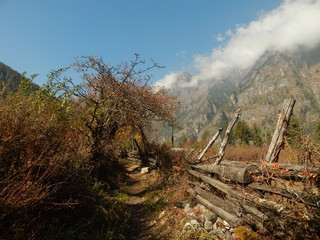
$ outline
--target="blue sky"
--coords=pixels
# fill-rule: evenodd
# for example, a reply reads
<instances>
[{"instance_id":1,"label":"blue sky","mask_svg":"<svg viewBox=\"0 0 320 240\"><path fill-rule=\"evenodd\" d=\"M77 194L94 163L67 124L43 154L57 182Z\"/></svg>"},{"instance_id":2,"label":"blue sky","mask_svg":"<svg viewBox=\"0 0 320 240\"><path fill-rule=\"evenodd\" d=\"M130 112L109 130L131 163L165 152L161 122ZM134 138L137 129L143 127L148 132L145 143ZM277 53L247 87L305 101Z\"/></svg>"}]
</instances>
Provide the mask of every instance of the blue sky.
<instances>
[{"instance_id":1,"label":"blue sky","mask_svg":"<svg viewBox=\"0 0 320 240\"><path fill-rule=\"evenodd\" d=\"M77 56L101 56L107 63L116 64L122 61L130 61L135 53L139 53L146 61L153 59L166 68L157 70L151 72L154 76L153 80L157 80L172 72L183 69L192 71L192 67L195 55L208 55L222 43L217 40L220 33L226 38L225 33L229 30L233 31L241 25L246 25L258 18L262 13L278 7L284 1L278 0L230 0L226 1L218 0L135 0L86 0L0 0L0 61L20 72L26 71L28 76L35 73L41 74L35 81L41 85L51 70L67 66L73 62Z\"/></svg>"}]
</instances>

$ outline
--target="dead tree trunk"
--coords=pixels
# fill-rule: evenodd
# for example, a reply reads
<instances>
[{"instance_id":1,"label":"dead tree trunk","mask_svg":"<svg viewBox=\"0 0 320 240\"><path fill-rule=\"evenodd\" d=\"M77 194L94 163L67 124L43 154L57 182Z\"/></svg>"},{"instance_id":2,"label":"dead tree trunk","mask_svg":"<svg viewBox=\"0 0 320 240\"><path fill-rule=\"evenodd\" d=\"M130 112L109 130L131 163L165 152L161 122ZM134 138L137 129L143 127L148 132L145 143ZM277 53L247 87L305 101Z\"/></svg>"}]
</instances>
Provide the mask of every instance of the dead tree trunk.
<instances>
[{"instance_id":1,"label":"dead tree trunk","mask_svg":"<svg viewBox=\"0 0 320 240\"><path fill-rule=\"evenodd\" d=\"M295 99L286 99L283 104L283 106L279 116L275 131L266 156L266 161L269 162L277 162L284 140L284 136L288 126L292 112L294 106L296 101Z\"/></svg>"},{"instance_id":2,"label":"dead tree trunk","mask_svg":"<svg viewBox=\"0 0 320 240\"><path fill-rule=\"evenodd\" d=\"M238 109L234 117L228 126L226 130L226 132L223 140L220 147L219 152L218 158L216 159L215 164L215 165L219 165L224 156L225 152L224 153L230 134L233 127L234 126L241 115L241 111L242 110Z\"/></svg>"}]
</instances>

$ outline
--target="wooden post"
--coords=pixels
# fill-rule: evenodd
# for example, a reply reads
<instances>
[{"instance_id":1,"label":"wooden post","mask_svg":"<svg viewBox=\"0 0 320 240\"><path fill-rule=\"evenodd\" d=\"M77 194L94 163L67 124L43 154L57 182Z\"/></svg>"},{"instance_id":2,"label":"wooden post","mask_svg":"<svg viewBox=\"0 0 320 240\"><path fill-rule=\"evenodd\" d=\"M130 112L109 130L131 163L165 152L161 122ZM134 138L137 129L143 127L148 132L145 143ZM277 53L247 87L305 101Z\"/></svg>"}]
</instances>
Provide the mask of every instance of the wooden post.
<instances>
[{"instance_id":1,"label":"wooden post","mask_svg":"<svg viewBox=\"0 0 320 240\"><path fill-rule=\"evenodd\" d=\"M220 147L219 152L218 158L216 159L215 164L215 165L219 165L222 160L224 156L225 152L224 152L232 129L233 127L236 123L239 118L240 118L241 114L241 109L238 109L234 117L228 126L223 140Z\"/></svg>"},{"instance_id":2,"label":"wooden post","mask_svg":"<svg viewBox=\"0 0 320 240\"><path fill-rule=\"evenodd\" d=\"M205 147L201 152L196 159L197 160L193 163L197 163L201 162L201 158L202 159L204 155L217 139L219 136L222 130L222 128L219 128L217 133L216 133Z\"/></svg>"},{"instance_id":3,"label":"wooden post","mask_svg":"<svg viewBox=\"0 0 320 240\"><path fill-rule=\"evenodd\" d=\"M294 106L296 101L295 99L291 98L292 99L288 99L284 100L283 106L279 116L275 131L270 144L266 157L266 161L269 162L277 162L279 157L280 152L283 145L284 140L284 136L288 126L292 112Z\"/></svg>"}]
</instances>

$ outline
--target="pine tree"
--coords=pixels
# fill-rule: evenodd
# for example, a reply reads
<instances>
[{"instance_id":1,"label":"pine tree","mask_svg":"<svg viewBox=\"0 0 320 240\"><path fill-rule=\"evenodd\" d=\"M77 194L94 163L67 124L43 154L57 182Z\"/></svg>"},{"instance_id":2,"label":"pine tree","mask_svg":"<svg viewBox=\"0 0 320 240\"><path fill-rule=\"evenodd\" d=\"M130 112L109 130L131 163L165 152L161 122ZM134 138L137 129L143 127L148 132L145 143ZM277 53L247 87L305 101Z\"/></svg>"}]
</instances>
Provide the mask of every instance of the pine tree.
<instances>
[{"instance_id":1,"label":"pine tree","mask_svg":"<svg viewBox=\"0 0 320 240\"><path fill-rule=\"evenodd\" d=\"M300 122L297 117L293 116L292 116L289 123L286 135L286 139L290 145L298 146L301 141L302 137L302 130Z\"/></svg>"}]
</instances>

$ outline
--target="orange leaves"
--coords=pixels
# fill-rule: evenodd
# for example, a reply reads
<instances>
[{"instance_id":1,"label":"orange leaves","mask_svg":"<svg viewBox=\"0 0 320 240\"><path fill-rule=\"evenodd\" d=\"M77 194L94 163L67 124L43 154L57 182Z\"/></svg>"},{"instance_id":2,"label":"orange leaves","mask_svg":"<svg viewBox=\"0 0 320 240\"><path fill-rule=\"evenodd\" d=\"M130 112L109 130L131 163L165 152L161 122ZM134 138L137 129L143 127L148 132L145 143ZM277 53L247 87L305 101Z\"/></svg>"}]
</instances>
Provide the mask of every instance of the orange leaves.
<instances>
[{"instance_id":1,"label":"orange leaves","mask_svg":"<svg viewBox=\"0 0 320 240\"><path fill-rule=\"evenodd\" d=\"M250 194L246 192L245 192L242 196L243 200L244 199Z\"/></svg>"},{"instance_id":2,"label":"orange leaves","mask_svg":"<svg viewBox=\"0 0 320 240\"><path fill-rule=\"evenodd\" d=\"M280 164L276 163L275 164L270 167L270 168L275 170L279 169L279 165Z\"/></svg>"},{"instance_id":3,"label":"orange leaves","mask_svg":"<svg viewBox=\"0 0 320 240\"><path fill-rule=\"evenodd\" d=\"M283 169L281 170L280 171L281 174L284 174L290 171L287 169Z\"/></svg>"}]
</instances>

